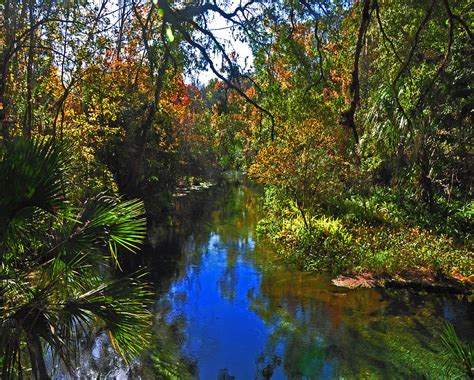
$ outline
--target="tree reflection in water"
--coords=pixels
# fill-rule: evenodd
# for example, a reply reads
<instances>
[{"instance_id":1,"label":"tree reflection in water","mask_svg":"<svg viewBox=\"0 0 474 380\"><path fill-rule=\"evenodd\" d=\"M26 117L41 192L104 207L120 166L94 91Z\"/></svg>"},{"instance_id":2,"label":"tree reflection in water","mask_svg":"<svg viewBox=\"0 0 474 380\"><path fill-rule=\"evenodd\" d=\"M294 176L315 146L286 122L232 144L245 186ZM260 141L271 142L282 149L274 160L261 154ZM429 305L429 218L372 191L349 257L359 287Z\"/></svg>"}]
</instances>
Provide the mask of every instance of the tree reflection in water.
<instances>
[{"instance_id":1,"label":"tree reflection in water","mask_svg":"<svg viewBox=\"0 0 474 380\"><path fill-rule=\"evenodd\" d=\"M370 289L348 290L334 287L327 277L291 270L275 256L268 242L258 239L255 234L256 223L263 214L258 189L247 185L230 185L184 199L176 206L179 211L173 230L161 228L161 235L139 260L128 264L128 271L140 266L148 267L156 284L157 294L154 343L133 370L124 376L145 378L256 379L383 378L443 378L439 338L443 320L450 319L466 338L472 339L473 331L470 321L474 319L472 304L463 298L424 295L402 291L392 292Z\"/></svg>"},{"instance_id":2,"label":"tree reflection in water","mask_svg":"<svg viewBox=\"0 0 474 380\"><path fill-rule=\"evenodd\" d=\"M217 207L208 218L209 222L194 229L192 250L183 252L179 265L179 275L172 280L170 288L163 293L170 306L162 321L167 325L180 318L184 319L180 336L184 337L180 352L195 362L197 372L202 379L234 376L238 378L330 378L342 376L351 377L416 377L441 375L440 345L437 338L446 307L452 310L451 317L466 334L473 334L467 322L473 311L466 300L398 292L391 293L371 289L347 290L333 287L327 277L290 270L274 255L268 242L258 240L255 235L256 223L263 214L256 189L248 186L238 186L227 190L218 198Z\"/></svg>"}]
</instances>

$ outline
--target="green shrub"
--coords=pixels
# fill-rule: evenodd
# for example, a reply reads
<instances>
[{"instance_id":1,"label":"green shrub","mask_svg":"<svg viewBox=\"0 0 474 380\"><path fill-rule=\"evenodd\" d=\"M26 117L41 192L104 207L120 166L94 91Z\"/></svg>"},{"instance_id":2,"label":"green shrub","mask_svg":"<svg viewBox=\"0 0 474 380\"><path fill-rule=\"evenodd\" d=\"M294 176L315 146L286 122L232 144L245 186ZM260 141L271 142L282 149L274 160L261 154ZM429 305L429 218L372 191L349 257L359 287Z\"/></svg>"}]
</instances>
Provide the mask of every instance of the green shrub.
<instances>
[{"instance_id":1,"label":"green shrub","mask_svg":"<svg viewBox=\"0 0 474 380\"><path fill-rule=\"evenodd\" d=\"M472 276L472 264L474 257L472 247L459 245L450 236L443 234L437 234L431 231L414 227L396 226L371 226L367 224L360 224L351 228L354 238L354 243L358 249L362 267L374 272L395 273L411 270L427 270L437 274L448 275L459 273L465 276Z\"/></svg>"},{"instance_id":2,"label":"green shrub","mask_svg":"<svg viewBox=\"0 0 474 380\"><path fill-rule=\"evenodd\" d=\"M308 271L355 272L366 270L376 273L394 274L409 271L421 271L447 276L458 274L471 277L474 258L472 243L458 239L451 233L444 232L457 226L459 233L467 238L466 225L472 218L472 204L451 204L449 209L450 221L449 227L435 226L447 220L445 216L438 220L421 206L411 202L410 194L402 194L399 199L397 194L375 189L370 196L353 195L345 199L337 208L338 217L332 216L315 217L315 212L301 207L282 190L275 187L268 187L265 192L265 202L266 218L258 222L257 233L269 236L280 254L300 268ZM439 210L447 210L447 205L439 205Z\"/></svg>"},{"instance_id":3,"label":"green shrub","mask_svg":"<svg viewBox=\"0 0 474 380\"><path fill-rule=\"evenodd\" d=\"M354 255L355 251L352 244L352 236L339 219L323 217L319 218L297 215L288 211L287 216L291 215L280 222L276 222L270 218L260 221L257 228L258 233L268 235L276 245L279 253L302 269L310 271L318 271L327 270L338 272L348 269L355 261Z\"/></svg>"}]
</instances>

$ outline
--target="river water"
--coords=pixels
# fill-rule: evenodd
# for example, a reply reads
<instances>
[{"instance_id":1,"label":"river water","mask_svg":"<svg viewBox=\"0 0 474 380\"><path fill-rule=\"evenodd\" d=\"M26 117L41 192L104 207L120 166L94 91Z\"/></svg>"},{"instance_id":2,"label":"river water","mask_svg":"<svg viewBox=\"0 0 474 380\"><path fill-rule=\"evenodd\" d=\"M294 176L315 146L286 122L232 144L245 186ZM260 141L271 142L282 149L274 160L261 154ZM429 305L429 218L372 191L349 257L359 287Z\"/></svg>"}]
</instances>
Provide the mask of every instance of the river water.
<instances>
[{"instance_id":1,"label":"river water","mask_svg":"<svg viewBox=\"0 0 474 380\"><path fill-rule=\"evenodd\" d=\"M197 200L189 197L177 202L178 214L173 231L154 231L151 237L152 247L145 251L140 263L147 266L156 285L156 293L154 339L144 357L133 364L132 369L114 368L116 360L110 359L106 373L111 378L156 378L243 379L390 379L443 378L443 361L439 337L445 320L451 321L464 339L472 339L474 314L472 304L466 297L431 295L407 291L389 291L370 289L349 290L333 286L328 277L297 271L287 267L274 253L270 244L254 234L256 225L263 214L259 190L252 186L239 184L223 186L200 193ZM93 357L85 367L90 375L95 357L106 357L103 342L97 341L92 349Z\"/></svg>"}]
</instances>

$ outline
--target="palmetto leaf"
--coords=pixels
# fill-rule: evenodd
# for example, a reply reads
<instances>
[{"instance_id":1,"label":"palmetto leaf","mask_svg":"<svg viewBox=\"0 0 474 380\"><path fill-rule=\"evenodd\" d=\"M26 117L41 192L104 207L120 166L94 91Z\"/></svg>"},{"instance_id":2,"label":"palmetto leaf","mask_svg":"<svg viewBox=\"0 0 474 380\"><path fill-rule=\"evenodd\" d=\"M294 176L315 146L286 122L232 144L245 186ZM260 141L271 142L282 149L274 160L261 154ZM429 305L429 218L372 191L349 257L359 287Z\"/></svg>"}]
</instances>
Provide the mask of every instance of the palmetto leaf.
<instances>
[{"instance_id":1,"label":"palmetto leaf","mask_svg":"<svg viewBox=\"0 0 474 380\"><path fill-rule=\"evenodd\" d=\"M67 200L66 179L70 164L64 145L48 140L33 142L17 140L0 152L0 174L2 181L0 192L0 360L2 378L22 376L22 361L30 361L35 377L48 377L39 367L45 368L42 345L45 345L71 369L76 356L80 336L88 334L98 326L108 331L113 345L126 359L138 354L148 339L151 320L148 310L151 294L146 285L139 280L130 278L114 281L106 280L104 274L110 261L118 265L118 249L136 251L144 238L146 230L143 202L136 200L123 201L101 194L87 201L81 206L72 206Z\"/></svg>"},{"instance_id":2,"label":"palmetto leaf","mask_svg":"<svg viewBox=\"0 0 474 380\"><path fill-rule=\"evenodd\" d=\"M27 210L37 208L51 212L64 202L66 184L64 175L70 164L67 148L64 144L56 144L53 140L43 139L32 142L21 139L17 139L7 145L0 154L0 177L5 185L0 187L0 218L4 221L13 219L21 212L28 214Z\"/></svg>"},{"instance_id":3,"label":"palmetto leaf","mask_svg":"<svg viewBox=\"0 0 474 380\"><path fill-rule=\"evenodd\" d=\"M446 351L446 359L444 364L446 369L447 375L450 375L453 367L457 367L462 370L465 376L470 379L474 379L474 351L471 345L463 343L459 338L452 324L446 322L444 331L441 337L441 341Z\"/></svg>"},{"instance_id":4,"label":"palmetto leaf","mask_svg":"<svg viewBox=\"0 0 474 380\"><path fill-rule=\"evenodd\" d=\"M100 196L87 202L79 211L75 219L66 220L62 227L61 236L54 249L62 252L71 258L80 253L88 253L89 259L98 259L97 255L92 254L98 252L102 254L104 247L108 249L114 261L118 264L118 245L130 251L134 252L138 249L146 234L146 221L144 217L144 207L143 202L138 200L120 201L114 198L105 196Z\"/></svg>"},{"instance_id":5,"label":"palmetto leaf","mask_svg":"<svg viewBox=\"0 0 474 380\"><path fill-rule=\"evenodd\" d=\"M150 305L151 293L147 285L135 279L127 278L119 281L109 282L69 300L63 309L72 315L80 315L83 320L87 319L85 315L93 316L103 323L104 328L109 331L112 343L125 359L129 356L136 356L144 347L150 336L151 316L147 309Z\"/></svg>"}]
</instances>

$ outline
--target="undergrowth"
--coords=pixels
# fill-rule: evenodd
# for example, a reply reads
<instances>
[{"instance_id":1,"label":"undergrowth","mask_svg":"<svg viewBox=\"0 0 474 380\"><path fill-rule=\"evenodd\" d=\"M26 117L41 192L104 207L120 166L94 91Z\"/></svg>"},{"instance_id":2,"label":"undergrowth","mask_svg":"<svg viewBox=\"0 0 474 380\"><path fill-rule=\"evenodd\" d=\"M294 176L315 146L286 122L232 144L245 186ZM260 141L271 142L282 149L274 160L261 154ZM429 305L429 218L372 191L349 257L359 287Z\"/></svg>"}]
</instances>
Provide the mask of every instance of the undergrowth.
<instances>
[{"instance_id":1,"label":"undergrowth","mask_svg":"<svg viewBox=\"0 0 474 380\"><path fill-rule=\"evenodd\" d=\"M437 226L433 221L437 218L431 213L429 218L423 218L424 213L413 209L409 213L409 205L386 194L377 193L369 197L353 196L343 199L334 212L325 214L299 208L291 201L283 202L271 191L267 191L265 203L267 217L259 222L257 231L261 234L267 235L276 245L278 252L301 269L311 271L328 271L335 273L369 271L373 273L394 274L407 271L420 271L433 273L437 276L472 276L474 257L471 233L473 203L456 206L456 210L447 213L449 218Z\"/></svg>"}]
</instances>

